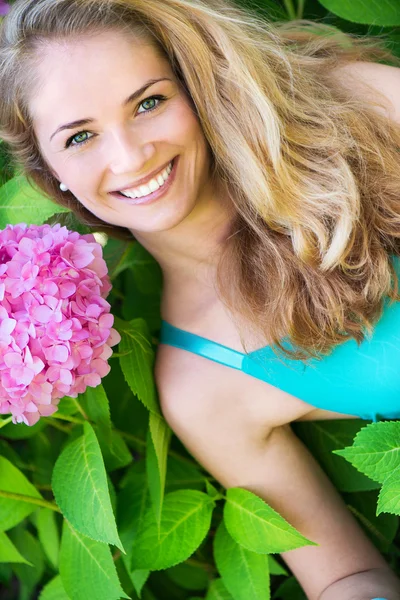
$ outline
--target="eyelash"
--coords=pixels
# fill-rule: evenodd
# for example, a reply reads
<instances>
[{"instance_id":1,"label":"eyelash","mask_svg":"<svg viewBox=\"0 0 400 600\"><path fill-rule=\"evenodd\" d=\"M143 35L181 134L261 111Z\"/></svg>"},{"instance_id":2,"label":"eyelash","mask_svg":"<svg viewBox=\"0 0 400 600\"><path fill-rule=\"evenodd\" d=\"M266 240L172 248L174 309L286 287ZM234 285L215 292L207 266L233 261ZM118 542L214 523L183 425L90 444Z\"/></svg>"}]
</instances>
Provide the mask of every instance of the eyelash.
<instances>
[{"instance_id":1,"label":"eyelash","mask_svg":"<svg viewBox=\"0 0 400 600\"><path fill-rule=\"evenodd\" d=\"M167 100L167 97L162 95L155 95L144 99L139 105L140 106L146 102L150 100L158 100L158 104L154 107L150 109L144 111L138 114L146 114L151 112L159 108L162 103ZM85 130L81 130L73 135L67 140L65 144L65 148L74 147L80 147L82 146L91 140L93 136L88 138L81 142L73 144L72 143L75 137L84 133L90 133Z\"/></svg>"}]
</instances>

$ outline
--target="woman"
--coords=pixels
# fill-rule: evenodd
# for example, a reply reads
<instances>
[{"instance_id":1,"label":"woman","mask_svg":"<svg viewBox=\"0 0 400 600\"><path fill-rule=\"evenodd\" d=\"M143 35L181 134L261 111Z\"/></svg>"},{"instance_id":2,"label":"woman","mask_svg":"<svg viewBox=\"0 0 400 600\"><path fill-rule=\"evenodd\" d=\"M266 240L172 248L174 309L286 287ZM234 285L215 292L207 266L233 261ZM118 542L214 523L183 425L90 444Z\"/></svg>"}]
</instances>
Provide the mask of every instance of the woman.
<instances>
[{"instance_id":1,"label":"woman","mask_svg":"<svg viewBox=\"0 0 400 600\"><path fill-rule=\"evenodd\" d=\"M400 597L400 582L358 526L326 476L290 430L291 420L338 418L351 416L400 418L400 404L388 391L400 386L390 354L376 358L381 342L357 346L380 318L385 299L398 299L394 266L400 251L400 177L398 167L399 126L388 117L389 102L359 80L356 91L353 74L343 82L348 65L392 57L370 41L327 38L309 32L309 24L271 26L220 0L17 0L3 26L0 45L1 133L27 175L57 202L70 206L81 219L114 234L130 233L153 254L163 269L164 282L162 308L164 323L155 374L165 418L193 455L226 487L242 486L260 495L306 536L319 544L285 553L283 557L311 600L363 600L380 595L392 600ZM399 304L385 307L383 342L400 331ZM370 358L391 373L391 380L372 377ZM383 399L374 395L361 401L374 384ZM272 346L286 363L274 359ZM356 372L347 375L350 360Z\"/></svg>"}]
</instances>

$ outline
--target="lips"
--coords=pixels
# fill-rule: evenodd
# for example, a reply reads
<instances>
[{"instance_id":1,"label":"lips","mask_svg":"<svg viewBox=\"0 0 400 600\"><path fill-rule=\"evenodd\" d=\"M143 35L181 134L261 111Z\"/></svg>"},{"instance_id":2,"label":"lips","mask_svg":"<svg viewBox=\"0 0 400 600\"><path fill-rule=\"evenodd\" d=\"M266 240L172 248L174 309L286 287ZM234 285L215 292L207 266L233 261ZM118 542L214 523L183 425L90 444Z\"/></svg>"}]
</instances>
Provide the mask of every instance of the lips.
<instances>
[{"instance_id":1,"label":"lips","mask_svg":"<svg viewBox=\"0 0 400 600\"><path fill-rule=\"evenodd\" d=\"M113 191L112 193L118 193L122 191L140 187L142 185L147 185L149 181L162 172L169 164L174 162L175 158L174 158L152 172L145 177L135 183L129 184L123 187Z\"/></svg>"},{"instance_id":2,"label":"lips","mask_svg":"<svg viewBox=\"0 0 400 600\"><path fill-rule=\"evenodd\" d=\"M163 197L167 194L175 179L177 169L177 165L179 161L179 154L171 161L172 169L169 174L168 178L164 182L164 184L155 191L141 197L131 198L120 192L110 192L110 195L117 199L118 201L122 201L126 204L133 205L145 205L150 204L156 201L159 197Z\"/></svg>"}]
</instances>

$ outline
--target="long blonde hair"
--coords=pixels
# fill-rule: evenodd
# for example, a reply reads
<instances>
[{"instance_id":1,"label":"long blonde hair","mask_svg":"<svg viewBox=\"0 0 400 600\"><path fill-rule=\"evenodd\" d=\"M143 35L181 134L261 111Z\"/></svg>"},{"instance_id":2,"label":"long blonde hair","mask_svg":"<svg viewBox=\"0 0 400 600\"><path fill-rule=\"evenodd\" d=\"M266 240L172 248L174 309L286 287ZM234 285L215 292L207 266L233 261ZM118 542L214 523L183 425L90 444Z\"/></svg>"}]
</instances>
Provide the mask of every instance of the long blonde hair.
<instances>
[{"instance_id":1,"label":"long blonde hair","mask_svg":"<svg viewBox=\"0 0 400 600\"><path fill-rule=\"evenodd\" d=\"M42 159L32 127L27 101L39 48L49 40L120 28L151 40L168 59L173 70L191 98L212 154L213 174L225 184L236 209L232 230L224 249L218 272L218 293L235 314L253 325L278 350L300 360L322 355L350 337L361 342L381 315L386 296L398 301L396 274L389 255L400 255L400 176L399 163L400 127L374 109L372 101L352 96L332 73L336 67L358 61L400 63L379 38L365 38L334 31L325 25L312 21L269 22L224 0L18 0L3 23L0 39L0 137L7 141L18 163L30 179L56 201L73 209L82 220L102 230L107 226L92 215L69 194L61 194L56 179ZM282 338L290 337L292 351L281 345ZM383 96L375 105L386 106Z\"/></svg>"}]
</instances>

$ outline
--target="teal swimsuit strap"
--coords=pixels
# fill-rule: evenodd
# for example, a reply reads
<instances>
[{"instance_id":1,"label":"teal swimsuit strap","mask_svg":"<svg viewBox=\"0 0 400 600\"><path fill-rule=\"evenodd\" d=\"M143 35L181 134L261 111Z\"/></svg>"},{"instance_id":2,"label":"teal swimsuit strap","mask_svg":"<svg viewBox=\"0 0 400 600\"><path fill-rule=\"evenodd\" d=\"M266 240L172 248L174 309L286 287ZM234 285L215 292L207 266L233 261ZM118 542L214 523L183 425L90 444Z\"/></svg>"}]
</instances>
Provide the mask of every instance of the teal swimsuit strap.
<instances>
[{"instance_id":1,"label":"teal swimsuit strap","mask_svg":"<svg viewBox=\"0 0 400 600\"><path fill-rule=\"evenodd\" d=\"M188 350L194 353L219 363L239 370L243 370L243 362L246 357L246 355L215 342L175 327L163 320L160 337L160 343L164 343L184 350Z\"/></svg>"}]
</instances>

